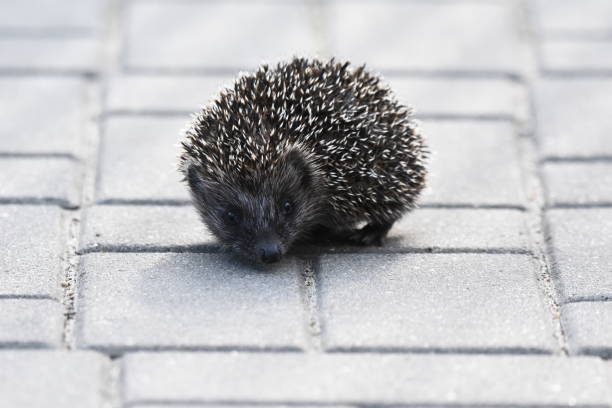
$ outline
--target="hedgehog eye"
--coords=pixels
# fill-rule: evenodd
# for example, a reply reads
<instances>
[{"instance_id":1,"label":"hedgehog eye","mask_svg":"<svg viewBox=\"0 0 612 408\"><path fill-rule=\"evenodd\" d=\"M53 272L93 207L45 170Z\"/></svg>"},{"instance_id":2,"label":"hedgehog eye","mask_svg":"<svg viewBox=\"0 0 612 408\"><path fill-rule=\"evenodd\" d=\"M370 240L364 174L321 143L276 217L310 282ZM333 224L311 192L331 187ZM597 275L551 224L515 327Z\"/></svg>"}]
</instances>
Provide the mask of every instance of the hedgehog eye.
<instances>
[{"instance_id":1,"label":"hedgehog eye","mask_svg":"<svg viewBox=\"0 0 612 408\"><path fill-rule=\"evenodd\" d=\"M228 210L227 212L226 210L225 216L226 220L233 224L237 224L239 219L239 216L237 211L233 210Z\"/></svg>"},{"instance_id":2,"label":"hedgehog eye","mask_svg":"<svg viewBox=\"0 0 612 408\"><path fill-rule=\"evenodd\" d=\"M291 213L293 209L291 202L287 201L286 201L282 204L282 208L283 214L287 215L291 214Z\"/></svg>"}]
</instances>

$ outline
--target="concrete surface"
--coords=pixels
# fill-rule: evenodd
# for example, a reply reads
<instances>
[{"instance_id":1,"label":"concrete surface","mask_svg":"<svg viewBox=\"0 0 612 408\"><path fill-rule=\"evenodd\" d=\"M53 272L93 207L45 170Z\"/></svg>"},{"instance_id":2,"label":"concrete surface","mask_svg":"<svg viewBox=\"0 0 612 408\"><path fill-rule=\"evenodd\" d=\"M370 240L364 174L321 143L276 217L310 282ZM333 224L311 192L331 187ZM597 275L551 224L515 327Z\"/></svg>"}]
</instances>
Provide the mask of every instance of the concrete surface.
<instances>
[{"instance_id":1,"label":"concrete surface","mask_svg":"<svg viewBox=\"0 0 612 408\"><path fill-rule=\"evenodd\" d=\"M383 407L612 407L612 178L612 2L605 0L380 0L179 0L174 2L154 0L26 0L0 3L0 406L25 408L296 407L364 408ZM380 71L402 102L413 106L431 150L429 185L418 208L394 227L385 246L366 248L318 245L299 247L275 268L257 268L222 252L198 219L175 167L181 131L192 113L208 102L242 70L292 55L315 55L347 58Z\"/></svg>"}]
</instances>

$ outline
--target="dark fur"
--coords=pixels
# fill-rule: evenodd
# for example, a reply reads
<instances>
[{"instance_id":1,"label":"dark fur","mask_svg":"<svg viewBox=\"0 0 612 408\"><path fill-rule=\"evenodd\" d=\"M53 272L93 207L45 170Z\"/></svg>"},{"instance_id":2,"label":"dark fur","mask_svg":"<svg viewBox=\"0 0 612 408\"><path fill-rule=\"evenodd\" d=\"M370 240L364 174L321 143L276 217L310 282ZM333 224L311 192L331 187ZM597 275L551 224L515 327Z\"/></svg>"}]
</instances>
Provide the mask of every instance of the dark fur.
<instances>
[{"instance_id":1,"label":"dark fur","mask_svg":"<svg viewBox=\"0 0 612 408\"><path fill-rule=\"evenodd\" d=\"M190 166L187 179L192 193L193 201L205 223L220 241L228 247L253 259L258 259L260 255L257 250L258 244L271 241L279 244L283 255L294 241L301 238L318 224L325 206L324 199L325 195L321 188L323 184L308 168L308 166L297 151L289 151L272 171L265 174L255 173L246 179L242 175L236 180L220 183L203 178L198 172L197 166ZM238 222L231 222L225 217L228 210L237 213ZM287 215L283 208L284 202L290 202L292 209Z\"/></svg>"},{"instance_id":2,"label":"dark fur","mask_svg":"<svg viewBox=\"0 0 612 408\"><path fill-rule=\"evenodd\" d=\"M197 116L188 130L181 161L181 169L190 187L194 203L208 227L223 244L251 258L262 260L262 245L275 244L283 255L295 241L306 237L314 230L323 227L358 244L379 244L395 221L412 207L424 185L425 175L423 142L409 118L409 111L396 101L388 88L380 85L378 78L370 74L362 67L352 70L348 64L295 59L273 69L263 66L255 73L240 77L231 89L226 90ZM353 229L360 221L368 223L362 229Z\"/></svg>"}]
</instances>

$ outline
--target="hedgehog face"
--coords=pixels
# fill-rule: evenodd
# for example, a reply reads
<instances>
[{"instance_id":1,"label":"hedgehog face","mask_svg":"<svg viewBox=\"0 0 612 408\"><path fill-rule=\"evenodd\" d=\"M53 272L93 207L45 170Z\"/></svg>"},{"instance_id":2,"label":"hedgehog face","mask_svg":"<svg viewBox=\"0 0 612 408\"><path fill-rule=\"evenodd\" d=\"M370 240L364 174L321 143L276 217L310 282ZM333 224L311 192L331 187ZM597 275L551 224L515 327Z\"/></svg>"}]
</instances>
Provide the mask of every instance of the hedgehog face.
<instances>
[{"instance_id":1,"label":"hedgehog face","mask_svg":"<svg viewBox=\"0 0 612 408\"><path fill-rule=\"evenodd\" d=\"M211 181L200 175L195 167L189 169L187 178L192 191L192 196L204 222L223 245L251 259L266 263L279 261L297 239L301 238L301 234L312 229L320 220L321 207L325 201L316 176L301 154L295 151L291 151L281 158L273 170L255 174L237 174L230 180L223 182Z\"/></svg>"}]
</instances>

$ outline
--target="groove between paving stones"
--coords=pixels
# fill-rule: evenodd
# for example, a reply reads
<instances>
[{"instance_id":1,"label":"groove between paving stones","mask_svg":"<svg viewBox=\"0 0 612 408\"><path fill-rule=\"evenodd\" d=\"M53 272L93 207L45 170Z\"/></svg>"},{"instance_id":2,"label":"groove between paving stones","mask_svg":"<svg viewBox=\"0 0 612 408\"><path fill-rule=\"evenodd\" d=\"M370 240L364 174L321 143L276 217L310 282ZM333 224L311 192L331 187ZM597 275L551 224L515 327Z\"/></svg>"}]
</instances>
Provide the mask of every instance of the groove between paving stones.
<instances>
[{"instance_id":1,"label":"groove between paving stones","mask_svg":"<svg viewBox=\"0 0 612 408\"><path fill-rule=\"evenodd\" d=\"M73 324L75 312L75 296L76 298L75 283L77 274L78 258L76 252L78 244L78 232L81 215L79 210L67 215L65 222L66 238L65 249L61 259L63 276L62 285L63 289L62 303L64 306L64 326L62 339L64 346L68 349L73 349Z\"/></svg>"},{"instance_id":2,"label":"groove between paving stones","mask_svg":"<svg viewBox=\"0 0 612 408\"><path fill-rule=\"evenodd\" d=\"M437 247L425 248L390 248L382 247L378 248L366 247L347 247L349 248L317 249L311 250L296 248L292 254L297 255L330 254L492 254L490 255L504 254L533 255L532 251L528 249L510 248L441 248ZM102 244L96 247L86 248L78 251L79 256L92 253L221 253L225 251L216 245L168 246L150 246L128 245L116 246Z\"/></svg>"},{"instance_id":3,"label":"groove between paving stones","mask_svg":"<svg viewBox=\"0 0 612 408\"><path fill-rule=\"evenodd\" d=\"M84 159L78 161L83 165L77 180L80 189L78 199L79 205L70 209L73 211L64 211L64 233L66 237L64 251L61 256L63 297L61 301L64 307L64 325L62 339L64 347L69 350L74 349L74 338L73 334L76 302L76 281L78 274L79 257L77 252L80 235L80 229L83 212L86 205L90 200L89 186L95 178L92 172L96 171L94 158L98 147L99 126L100 94L99 84L96 77L89 79L85 85L87 90L86 107L88 120L84 129L79 155Z\"/></svg>"},{"instance_id":4,"label":"groove between paving stones","mask_svg":"<svg viewBox=\"0 0 612 408\"><path fill-rule=\"evenodd\" d=\"M282 354L292 353L301 354L312 352L324 352L319 350L315 343L310 350L304 350L291 346L264 346L260 347L236 345L218 346L145 345L129 346L124 345L116 346L111 345L105 346L88 346L80 349L99 352L116 359L135 352L165 353L174 352L191 352L206 353L225 352L229 353L236 352L244 353L267 354L273 353ZM406 347L357 347L336 347L326 348L324 353L329 354L421 354L460 355L519 355L523 356L536 355L549 356L553 355L549 350L537 348L521 347L441 347L434 348ZM321 334L317 334L312 337L319 338ZM321 327L321 332L325 329Z\"/></svg>"},{"instance_id":5,"label":"groove between paving stones","mask_svg":"<svg viewBox=\"0 0 612 408\"><path fill-rule=\"evenodd\" d=\"M98 72L85 70L73 69L32 68L22 67L20 68L0 68L0 76L5 77L28 77L30 76L39 77L43 76L48 77L79 77L91 80L96 80L99 76Z\"/></svg>"},{"instance_id":6,"label":"groove between paving stones","mask_svg":"<svg viewBox=\"0 0 612 408\"><path fill-rule=\"evenodd\" d=\"M127 245L118 246L110 245L100 245L94 248L87 248L78 251L79 256L92 253L218 253L223 251L219 247L203 245L189 246L149 246Z\"/></svg>"},{"instance_id":7,"label":"groove between paving stones","mask_svg":"<svg viewBox=\"0 0 612 408\"><path fill-rule=\"evenodd\" d=\"M187 206L191 205L191 201L181 200L166 199L160 200L153 200L147 199L143 200L137 199L105 199L96 202L96 204L105 205L133 205L138 206L142 205L161 206Z\"/></svg>"},{"instance_id":8,"label":"groove between paving stones","mask_svg":"<svg viewBox=\"0 0 612 408\"><path fill-rule=\"evenodd\" d=\"M612 296L606 295L601 295L599 296L578 296L570 297L561 304L564 305L575 303L593 303L608 302L612 302Z\"/></svg>"},{"instance_id":9,"label":"groove between paving stones","mask_svg":"<svg viewBox=\"0 0 612 408\"><path fill-rule=\"evenodd\" d=\"M527 121L518 129L524 137L519 139L524 176L523 177L526 193L531 196L531 201L527 200L527 226L533 247L533 258L537 261L539 268L538 281L540 292L548 309L553 329L553 334L556 338L558 345L558 353L562 355L568 355L567 340L561 323L559 298L555 285L551 268L551 261L546 233L547 228L545 214L546 201L544 180L538 158L539 147L537 136L537 115L534 92L534 84L538 75L541 58L537 44L538 40L534 31L536 26L530 11L528 0L520 0L517 4L517 11L522 18L517 20L523 21L521 28L527 43L527 55L525 55L525 67L524 78L529 107L529 113Z\"/></svg>"},{"instance_id":10,"label":"groove between paving stones","mask_svg":"<svg viewBox=\"0 0 612 408\"><path fill-rule=\"evenodd\" d=\"M17 27L7 28L0 28L0 37L8 39L47 39L51 38L58 39L68 39L82 37L90 37L92 33L91 29L83 27L81 28L73 27L51 28L21 28Z\"/></svg>"},{"instance_id":11,"label":"groove between paving stones","mask_svg":"<svg viewBox=\"0 0 612 408\"><path fill-rule=\"evenodd\" d=\"M73 154L60 152L56 153L36 152L0 152L0 158L27 158L31 159L44 158L61 158L75 161L80 162L77 156Z\"/></svg>"},{"instance_id":12,"label":"groove between paving stones","mask_svg":"<svg viewBox=\"0 0 612 408\"><path fill-rule=\"evenodd\" d=\"M0 198L0 205L20 204L23 205L56 205L64 209L78 209L80 206L65 199L60 199L52 197L17 197L13 198Z\"/></svg>"},{"instance_id":13,"label":"groove between paving stones","mask_svg":"<svg viewBox=\"0 0 612 408\"><path fill-rule=\"evenodd\" d=\"M425 203L418 205L418 208L431 209L495 209L510 210L527 211L526 207L522 205L504 204L490 204L468 203ZM189 206L193 204L188 200L172 199L155 200L153 199L104 199L94 203L97 205L132 205L139 206L143 205L160 206Z\"/></svg>"},{"instance_id":14,"label":"groove between paving stones","mask_svg":"<svg viewBox=\"0 0 612 408\"><path fill-rule=\"evenodd\" d=\"M201 400L193 399L177 401L173 400L143 400L131 401L124 404L124 408L135 407L133 408L148 407L168 407L172 406L183 407L191 406L198 407L214 406L216 408L221 406L234 407L247 407L251 406L271 408L282 407L330 407L335 408L339 406L349 408L349 407L360 408L567 408L567 405L537 404L539 405L523 404L468 404L458 403L448 404L414 403L405 404L399 403L388 403L366 404L354 401L340 401L331 403L311 401L313 402L298 402L286 400L267 402L248 400ZM606 405L591 404L581 404L580 408L610 408Z\"/></svg>"},{"instance_id":15,"label":"groove between paving stones","mask_svg":"<svg viewBox=\"0 0 612 408\"><path fill-rule=\"evenodd\" d=\"M418 205L418 208L445 209L501 209L512 210L527 211L526 207L522 205L502 204L489 204L467 203L455 203L451 204L445 203L425 203Z\"/></svg>"},{"instance_id":16,"label":"groove between paving stones","mask_svg":"<svg viewBox=\"0 0 612 408\"><path fill-rule=\"evenodd\" d=\"M378 347L353 346L349 347L327 347L325 352L339 354L339 353L350 354L368 353L387 354L407 353L412 354L434 354L475 355L552 355L549 350L539 348L523 347L394 347Z\"/></svg>"},{"instance_id":17,"label":"groove between paving stones","mask_svg":"<svg viewBox=\"0 0 612 408\"><path fill-rule=\"evenodd\" d=\"M588 209L607 208L612 207L612 201L604 201L596 203L581 203L583 204L575 203L557 203L550 205L545 206L548 209Z\"/></svg>"},{"instance_id":18,"label":"groove between paving stones","mask_svg":"<svg viewBox=\"0 0 612 408\"><path fill-rule=\"evenodd\" d=\"M542 75L551 78L575 78L577 77L582 78L586 77L596 79L598 78L603 79L609 79L612 75L612 69L577 69L570 71L563 71L563 72L550 69L541 69Z\"/></svg>"},{"instance_id":19,"label":"groove between paving stones","mask_svg":"<svg viewBox=\"0 0 612 408\"><path fill-rule=\"evenodd\" d=\"M100 107L99 101L100 97L97 80L90 79L86 85L87 89L86 107L89 119L83 131L83 138L79 153L83 158L81 162L83 166L77 182L80 187L78 199L79 204L70 211L64 211L64 233L66 238L64 250L61 257L61 262L63 275L61 284L63 289L62 303L64 307L64 326L62 338L64 347L69 350L73 349L74 344L73 331L75 312L76 286L79 258L77 253L80 234L80 227L83 211L88 200L87 190L92 178L92 172L95 168L91 163L91 158L95 156L94 152L97 148L98 126L97 118Z\"/></svg>"},{"instance_id":20,"label":"groove between paving stones","mask_svg":"<svg viewBox=\"0 0 612 408\"><path fill-rule=\"evenodd\" d=\"M50 300L57 301L57 298L54 297L49 295L26 295L14 294L16 295L8 294L0 294L0 300L20 299L45 300Z\"/></svg>"},{"instance_id":21,"label":"groove between paving stones","mask_svg":"<svg viewBox=\"0 0 612 408\"><path fill-rule=\"evenodd\" d=\"M549 163L591 163L608 162L612 161L612 155L596 155L594 156L585 157L579 156L565 156L561 157L553 156L547 156L540 160L540 164Z\"/></svg>"},{"instance_id":22,"label":"groove between paving stones","mask_svg":"<svg viewBox=\"0 0 612 408\"><path fill-rule=\"evenodd\" d=\"M582 31L572 30L566 31L561 29L557 29L559 30L550 31L540 34L540 38L544 40L561 41L565 40L584 41L586 42L591 41L612 41L612 31L608 32L598 32Z\"/></svg>"},{"instance_id":23,"label":"groove between paving stones","mask_svg":"<svg viewBox=\"0 0 612 408\"><path fill-rule=\"evenodd\" d=\"M300 275L301 281L300 283L305 313L306 327L309 351L320 352L323 350L322 341L322 326L319 312L318 297L317 293L318 287L318 271L320 267L319 261L319 257L307 259L302 266L302 271Z\"/></svg>"}]
</instances>

